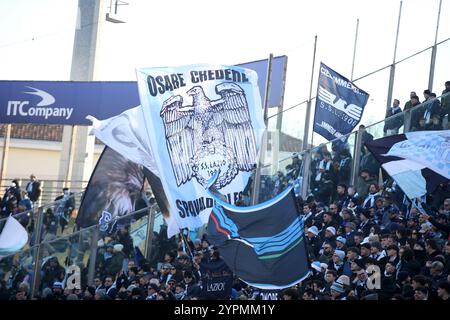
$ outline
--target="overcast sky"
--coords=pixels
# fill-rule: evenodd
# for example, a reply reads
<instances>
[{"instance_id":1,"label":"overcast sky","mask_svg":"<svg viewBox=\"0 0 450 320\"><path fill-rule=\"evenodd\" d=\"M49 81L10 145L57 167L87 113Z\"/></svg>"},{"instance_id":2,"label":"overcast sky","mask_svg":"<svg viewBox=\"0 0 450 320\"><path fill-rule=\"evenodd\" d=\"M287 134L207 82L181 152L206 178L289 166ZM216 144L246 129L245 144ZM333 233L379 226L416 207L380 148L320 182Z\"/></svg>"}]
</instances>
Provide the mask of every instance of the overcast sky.
<instances>
[{"instance_id":1,"label":"overcast sky","mask_svg":"<svg viewBox=\"0 0 450 320\"><path fill-rule=\"evenodd\" d=\"M101 38L97 80L135 80L135 67L172 66L199 63L233 64L267 58L270 53L289 55L285 108L306 99L309 93L314 36L319 36L313 87L313 97L316 90L317 67L321 61L350 79L356 19L360 20L354 79L392 63L399 5L400 1L388 0L367 1L363 0L268 1L232 0L225 1L202 0L183 0L161 1L129 0L130 5L121 7L121 13L128 19L126 24L114 24L105 22ZM0 0L0 80L69 80L70 68L78 0ZM404 0L397 53L397 60L432 45L434 40L439 0ZM421 92L427 87L430 56L429 51L398 66L394 94L404 105L411 89ZM389 69L355 83L370 94L370 100L362 122L368 123L381 119L385 110ZM443 82L450 79L450 69L448 59L450 55L450 40L438 52L438 63L434 89L439 95L443 88ZM438 42L450 37L450 0L443 0L439 30ZM298 137L302 131L304 119L301 112L293 112L285 119L285 130Z\"/></svg>"}]
</instances>

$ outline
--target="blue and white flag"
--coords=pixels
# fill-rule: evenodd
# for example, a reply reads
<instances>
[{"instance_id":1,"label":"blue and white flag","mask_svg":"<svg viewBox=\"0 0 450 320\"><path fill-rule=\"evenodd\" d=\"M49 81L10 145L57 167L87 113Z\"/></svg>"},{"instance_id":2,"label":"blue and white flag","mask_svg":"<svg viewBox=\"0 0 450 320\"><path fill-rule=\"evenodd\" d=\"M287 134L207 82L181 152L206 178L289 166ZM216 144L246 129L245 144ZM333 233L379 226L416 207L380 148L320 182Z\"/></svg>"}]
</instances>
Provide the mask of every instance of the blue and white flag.
<instances>
[{"instance_id":1,"label":"blue and white flag","mask_svg":"<svg viewBox=\"0 0 450 320\"><path fill-rule=\"evenodd\" d=\"M194 65L174 68L145 68L137 70L138 85L142 109L142 118L146 126L139 130L145 130L158 170L160 179L168 201L170 216L165 217L168 224L168 238L177 233L183 228L195 229L206 223L214 203L205 190L208 180L217 172L221 172L214 185L232 203L236 202L245 187L256 161L257 152L264 127L263 115L256 74L253 70L230 66L204 65Z\"/></svg>"},{"instance_id":2,"label":"blue and white flag","mask_svg":"<svg viewBox=\"0 0 450 320\"><path fill-rule=\"evenodd\" d=\"M368 100L369 94L357 87L349 80L325 65L321 62L316 104L313 131L319 134L330 141L352 132L361 119L363 114L364 108Z\"/></svg>"},{"instance_id":3,"label":"blue and white flag","mask_svg":"<svg viewBox=\"0 0 450 320\"><path fill-rule=\"evenodd\" d=\"M365 145L391 177L394 179L409 199L413 199L434 191L437 186L442 183L447 183L450 179L450 130L443 131L420 131L390 136L368 142Z\"/></svg>"}]
</instances>

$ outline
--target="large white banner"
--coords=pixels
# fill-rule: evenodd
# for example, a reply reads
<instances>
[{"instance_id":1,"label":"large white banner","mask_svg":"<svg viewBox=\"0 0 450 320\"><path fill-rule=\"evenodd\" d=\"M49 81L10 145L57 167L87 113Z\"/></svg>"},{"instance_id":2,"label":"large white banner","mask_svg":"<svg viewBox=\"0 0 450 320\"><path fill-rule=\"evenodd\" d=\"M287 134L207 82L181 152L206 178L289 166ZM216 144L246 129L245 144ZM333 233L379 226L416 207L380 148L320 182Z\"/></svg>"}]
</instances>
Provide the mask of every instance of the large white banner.
<instances>
[{"instance_id":1,"label":"large white banner","mask_svg":"<svg viewBox=\"0 0 450 320\"><path fill-rule=\"evenodd\" d=\"M205 190L209 178L217 172L221 172L214 186L227 197L229 203L234 204L247 183L252 170L256 162L256 156L264 127L263 114L257 80L257 73L251 70L232 66L195 65L175 68L145 68L137 70L138 83L145 129L159 173L169 204L170 217L166 219L169 223L168 237L178 233L180 228L197 228L206 223L214 203Z\"/></svg>"}]
</instances>

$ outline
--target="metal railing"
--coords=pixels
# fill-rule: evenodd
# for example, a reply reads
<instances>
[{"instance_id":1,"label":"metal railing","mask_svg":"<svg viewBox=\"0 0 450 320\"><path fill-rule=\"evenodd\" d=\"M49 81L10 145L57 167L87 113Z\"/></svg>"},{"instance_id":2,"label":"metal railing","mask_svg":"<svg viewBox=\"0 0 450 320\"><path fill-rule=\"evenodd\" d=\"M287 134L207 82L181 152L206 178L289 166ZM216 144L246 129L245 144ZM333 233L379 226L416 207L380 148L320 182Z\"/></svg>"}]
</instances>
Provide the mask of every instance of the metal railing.
<instances>
[{"instance_id":1,"label":"metal railing","mask_svg":"<svg viewBox=\"0 0 450 320\"><path fill-rule=\"evenodd\" d=\"M39 180L40 184L41 191L41 195L37 201L37 205L39 206L55 201L55 198L62 194L62 189L67 186L71 186L70 189L73 193L81 195L88 183L88 181L69 181L61 180L45 179L43 180ZM14 179L18 181L21 191L26 191L26 186L29 181L29 177L8 177L0 181L1 196L3 196L4 191L9 187L12 180ZM82 187L75 187L80 185ZM78 201L81 199L77 199Z\"/></svg>"}]
</instances>

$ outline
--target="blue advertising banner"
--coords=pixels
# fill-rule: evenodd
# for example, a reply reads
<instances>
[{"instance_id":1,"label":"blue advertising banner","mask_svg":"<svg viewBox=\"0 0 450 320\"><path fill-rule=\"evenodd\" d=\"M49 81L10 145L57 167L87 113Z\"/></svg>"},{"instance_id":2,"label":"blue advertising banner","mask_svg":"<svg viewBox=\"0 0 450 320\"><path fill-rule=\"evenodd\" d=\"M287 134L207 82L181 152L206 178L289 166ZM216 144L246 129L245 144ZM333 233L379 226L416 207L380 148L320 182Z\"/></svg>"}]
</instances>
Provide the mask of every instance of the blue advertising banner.
<instances>
[{"instance_id":1,"label":"blue advertising banner","mask_svg":"<svg viewBox=\"0 0 450 320\"><path fill-rule=\"evenodd\" d=\"M102 118L108 118L140 104L137 86L136 82L81 82L59 81L0 81L0 123L60 124L75 125L89 125L90 121L85 119L88 114L94 114Z\"/></svg>"},{"instance_id":2,"label":"blue advertising banner","mask_svg":"<svg viewBox=\"0 0 450 320\"><path fill-rule=\"evenodd\" d=\"M0 81L0 123L58 124L71 125L90 125L90 121L86 119L86 115L91 115L98 119L106 119L117 115L140 104L137 84L135 81L107 82L94 81L90 82L55 81ZM270 93L270 107L281 106L284 93L284 85L285 65L288 61L286 56L273 58L272 69L272 77ZM248 68L257 72L260 95L264 98L264 94L268 59L238 65L244 68Z\"/></svg>"},{"instance_id":3,"label":"blue advertising banner","mask_svg":"<svg viewBox=\"0 0 450 320\"><path fill-rule=\"evenodd\" d=\"M349 80L325 65L321 62L316 103L313 131L319 134L330 141L352 132L361 119L366 104L368 100L369 94L357 87Z\"/></svg>"}]
</instances>

